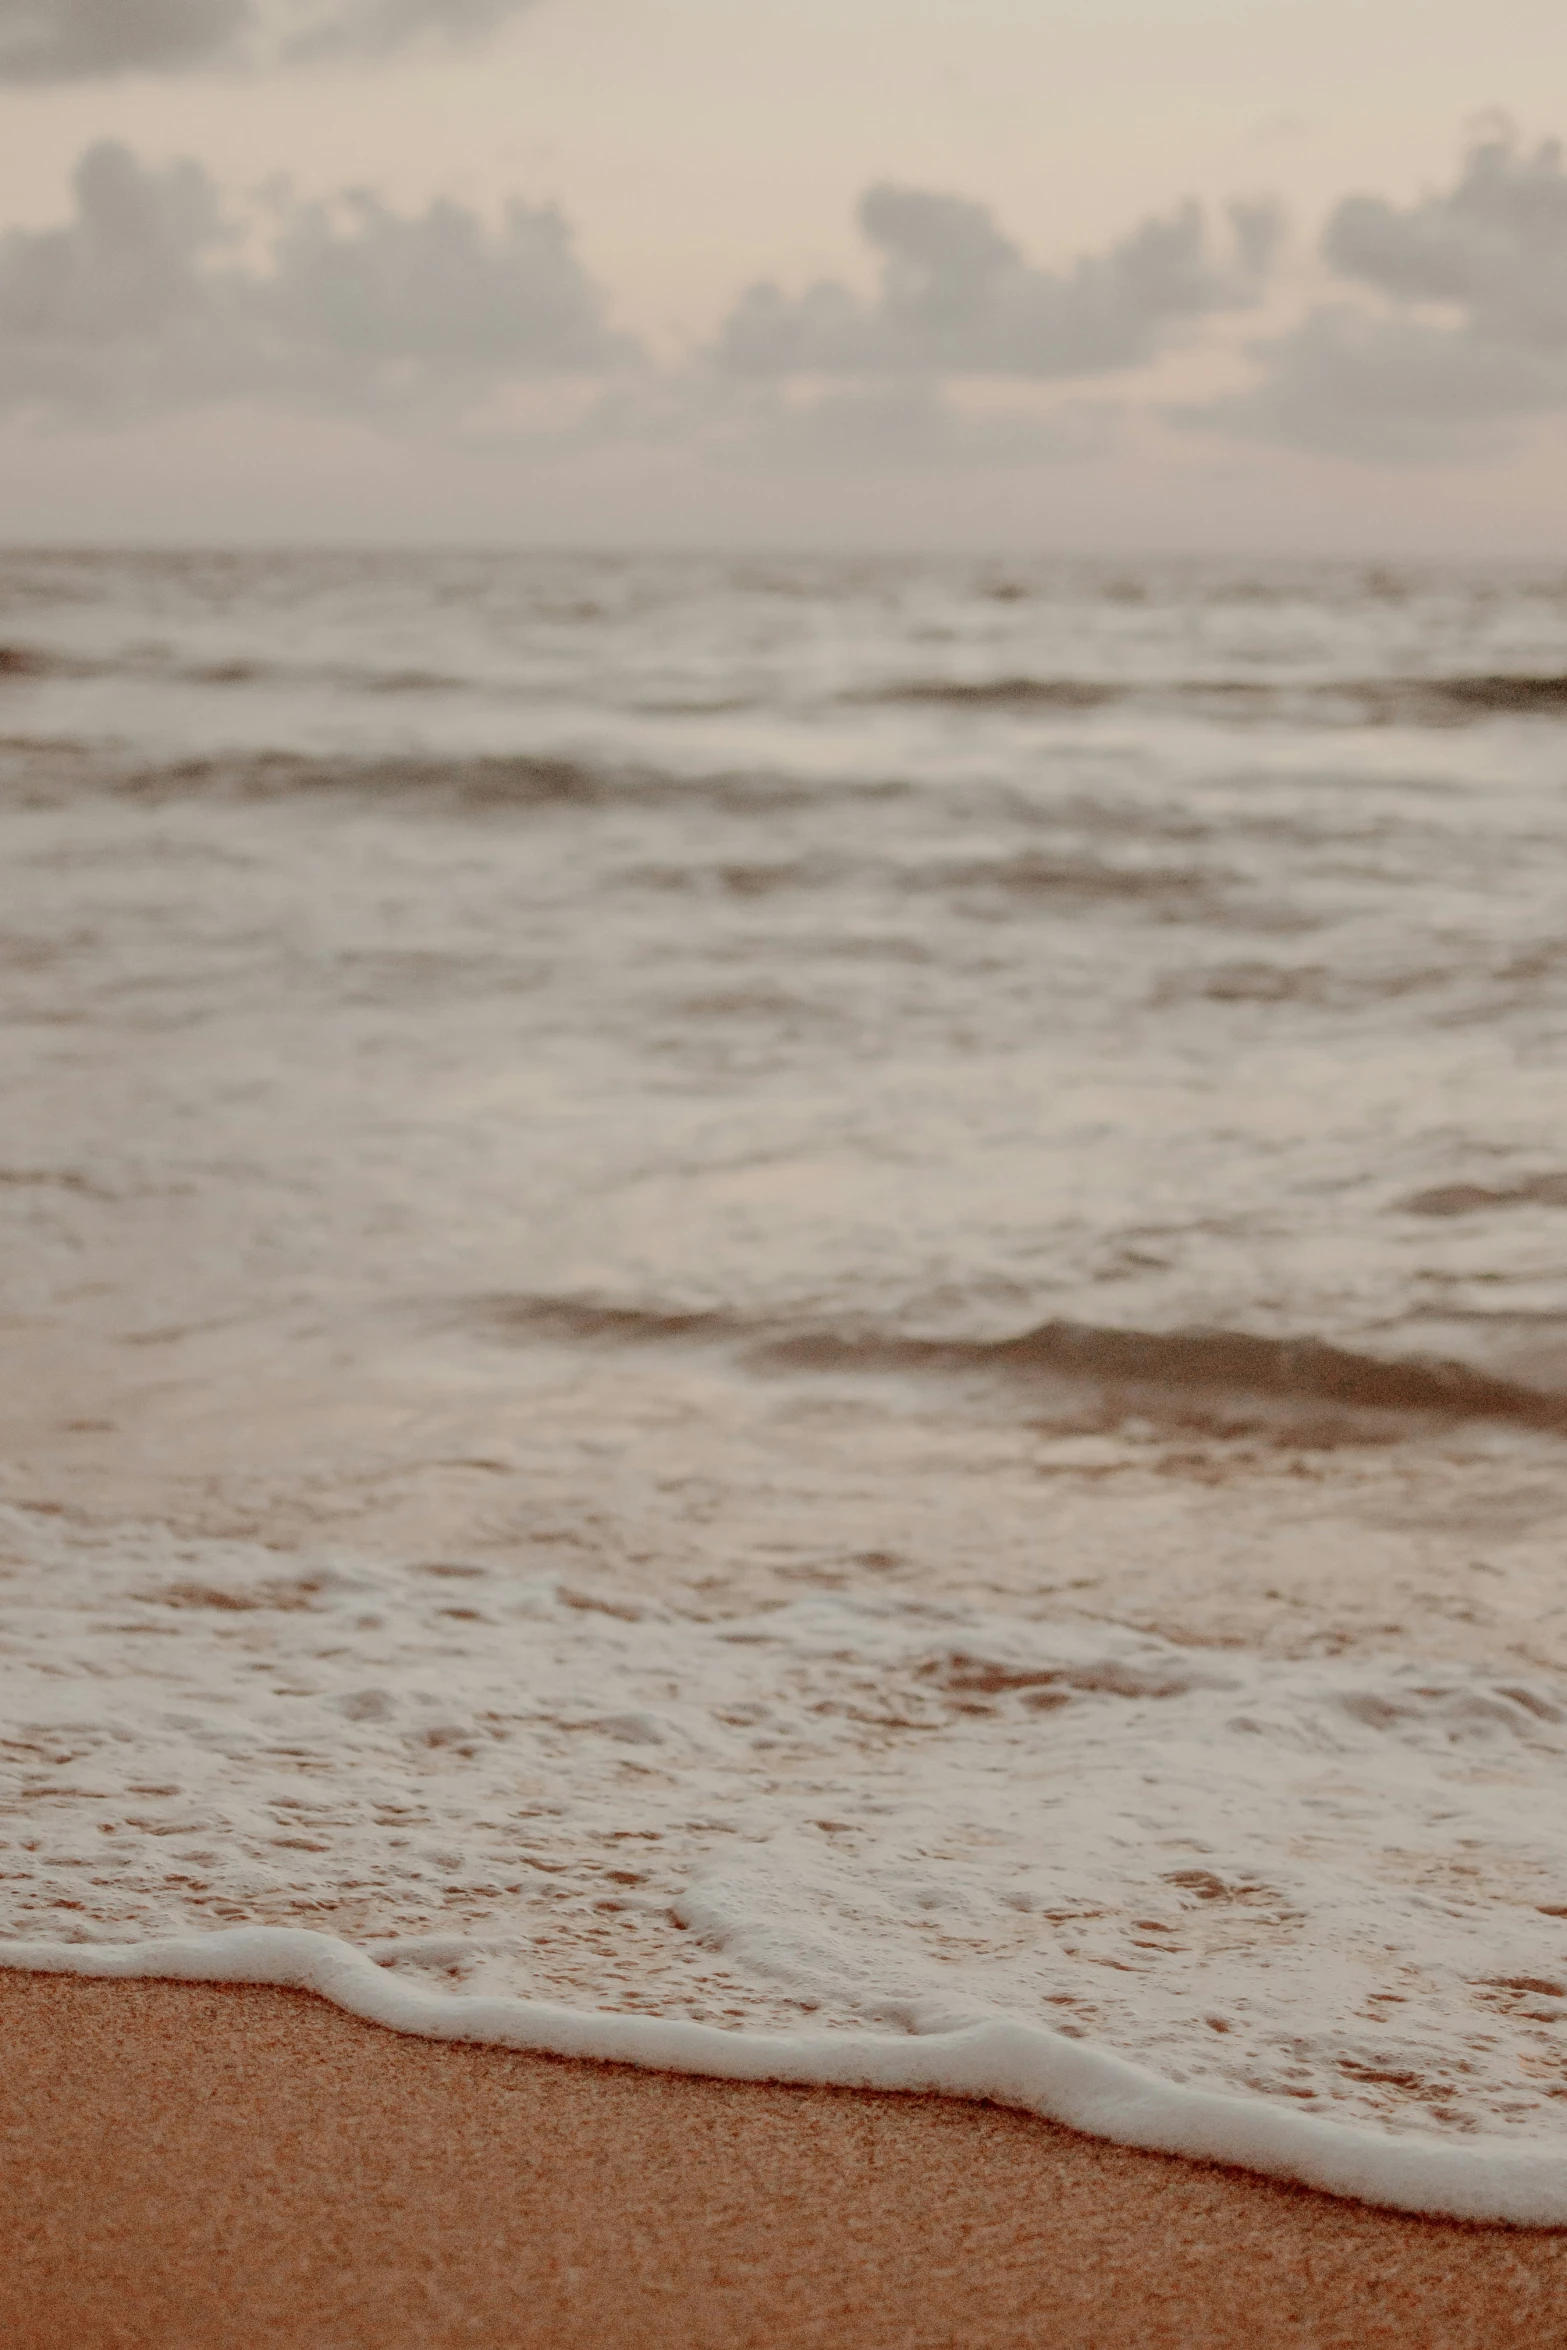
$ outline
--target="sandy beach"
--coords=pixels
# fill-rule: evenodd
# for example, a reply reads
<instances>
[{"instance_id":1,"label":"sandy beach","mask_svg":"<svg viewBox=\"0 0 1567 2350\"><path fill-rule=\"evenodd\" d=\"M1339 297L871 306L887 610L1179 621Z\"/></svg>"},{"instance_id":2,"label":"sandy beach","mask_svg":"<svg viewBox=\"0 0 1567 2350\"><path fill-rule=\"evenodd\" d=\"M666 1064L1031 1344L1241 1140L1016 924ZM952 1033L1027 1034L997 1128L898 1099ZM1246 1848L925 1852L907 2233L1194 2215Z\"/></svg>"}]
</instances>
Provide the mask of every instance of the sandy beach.
<instances>
[{"instance_id":1,"label":"sandy beach","mask_svg":"<svg viewBox=\"0 0 1567 2350\"><path fill-rule=\"evenodd\" d=\"M1524 2234L1400 2218L1215 2169L1125 2152L1010 2113L948 2101L735 2085L418 2042L356 2022L306 1995L263 1990L5 1975L0 1981L5 2043L0 2338L17 2350L509 2350L687 2350L863 2350L948 2345L1106 2350L1357 2349L1536 2350L1567 2337L1567 2234Z\"/></svg>"}]
</instances>

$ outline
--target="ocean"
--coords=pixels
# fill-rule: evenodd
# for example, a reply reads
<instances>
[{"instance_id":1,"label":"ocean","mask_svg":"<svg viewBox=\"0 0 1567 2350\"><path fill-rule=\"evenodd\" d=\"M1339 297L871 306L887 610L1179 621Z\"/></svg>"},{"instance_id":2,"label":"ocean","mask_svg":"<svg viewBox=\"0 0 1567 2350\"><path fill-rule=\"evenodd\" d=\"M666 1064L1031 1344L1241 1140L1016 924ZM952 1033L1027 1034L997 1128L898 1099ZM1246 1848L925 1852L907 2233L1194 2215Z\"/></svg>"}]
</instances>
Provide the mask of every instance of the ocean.
<instances>
[{"instance_id":1,"label":"ocean","mask_svg":"<svg viewBox=\"0 0 1567 2350\"><path fill-rule=\"evenodd\" d=\"M1009 2095L1127 2141L1212 2153L1414 2208L1567 2220L1567 1157L1562 1070L1567 1037L1567 572L1547 566L600 555L47 552L0 555L3 1406L0 1412L0 1934L14 1963L310 1979L404 2027L723 2070Z\"/></svg>"}]
</instances>

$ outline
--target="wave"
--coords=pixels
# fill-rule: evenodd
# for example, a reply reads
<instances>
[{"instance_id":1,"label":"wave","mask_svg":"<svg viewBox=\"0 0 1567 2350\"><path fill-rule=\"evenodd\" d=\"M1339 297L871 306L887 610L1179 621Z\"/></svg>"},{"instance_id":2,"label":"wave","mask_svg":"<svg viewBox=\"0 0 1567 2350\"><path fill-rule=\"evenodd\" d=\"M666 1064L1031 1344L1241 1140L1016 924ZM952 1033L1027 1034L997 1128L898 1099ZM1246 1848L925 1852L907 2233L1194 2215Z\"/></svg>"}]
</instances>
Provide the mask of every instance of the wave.
<instances>
[{"instance_id":1,"label":"wave","mask_svg":"<svg viewBox=\"0 0 1567 2350\"><path fill-rule=\"evenodd\" d=\"M278 751L239 751L155 762L131 759L98 742L0 738L0 794L15 804L52 807L89 792L156 805L194 799L265 802L338 796L480 811L649 804L690 805L761 814L813 805L823 789L815 779L766 771L686 773L546 754L431 755L355 753L322 756ZM891 780L848 786L862 796L896 797L911 787Z\"/></svg>"},{"instance_id":2,"label":"wave","mask_svg":"<svg viewBox=\"0 0 1567 2350\"><path fill-rule=\"evenodd\" d=\"M48 1834L13 1841L0 1891L0 1967L298 1984L392 2028L683 2069L997 2098L1113 2139L1272 2170L1342 2194L1518 2223L1567 2219L1567 2142L1551 2103L1556 2028L1567 2016L1561 1925L1567 1850L1567 1682L1498 1651L1484 1664L1392 1653L1274 1656L1172 1640L1097 1615L1027 1616L845 1576L842 1588L748 1602L740 1585L661 1593L655 1575L586 1588L490 1544L481 1555L269 1549L261 1543L0 1506L0 1539L30 1603L8 1627L9 1764L15 1785L47 1799ZM345 1916L358 1948L309 1930Z\"/></svg>"},{"instance_id":3,"label":"wave","mask_svg":"<svg viewBox=\"0 0 1567 2350\"><path fill-rule=\"evenodd\" d=\"M904 873L905 885L921 885L942 890L975 891L1006 899L1145 902L1164 907L1211 910L1228 875L1192 865L1137 864L1093 856L1045 854L1034 848L1009 855L959 863L938 862L920 871Z\"/></svg>"},{"instance_id":4,"label":"wave","mask_svg":"<svg viewBox=\"0 0 1567 2350\"><path fill-rule=\"evenodd\" d=\"M273 684L283 687L326 684L376 694L452 692L477 682L442 671L406 667L388 670L354 665L294 664L238 655L206 661L184 660L156 646L131 646L115 654L90 656L48 647L23 644L0 644L0 684L7 680L30 681L52 678L147 678L217 688Z\"/></svg>"},{"instance_id":5,"label":"wave","mask_svg":"<svg viewBox=\"0 0 1567 2350\"><path fill-rule=\"evenodd\" d=\"M865 698L886 703L924 705L960 710L1069 715L1117 705L1187 710L1195 714L1238 719L1286 718L1318 723L1448 725L1489 716L1567 717L1567 674L1499 673L1442 677L1292 681L1218 678L1163 682L1018 675L976 680L914 679L885 688Z\"/></svg>"},{"instance_id":6,"label":"wave","mask_svg":"<svg viewBox=\"0 0 1567 2350\"><path fill-rule=\"evenodd\" d=\"M743 899L761 899L786 893L821 891L870 873L901 897L952 896L962 901L1026 908L1033 901L1066 905L1118 904L1126 908L1146 907L1162 914L1226 916L1225 898L1236 893L1232 874L1189 863L1139 862L1089 854L1048 854L1030 847L1010 854L962 858L933 857L876 868L863 859L823 854L789 857L645 863L626 869L621 878L639 887L668 892L691 891Z\"/></svg>"},{"instance_id":7,"label":"wave","mask_svg":"<svg viewBox=\"0 0 1567 2350\"><path fill-rule=\"evenodd\" d=\"M989 1341L839 1340L824 1332L775 1343L769 1351L773 1360L813 1368L986 1369L1142 1390L1259 1397L1273 1401L1337 1406L1356 1412L1499 1420L1567 1432L1567 1399L1454 1361L1379 1357L1344 1348L1318 1338L1280 1339L1221 1329L1163 1333L1098 1327L1061 1320L1049 1322L1011 1339Z\"/></svg>"},{"instance_id":8,"label":"wave","mask_svg":"<svg viewBox=\"0 0 1567 2350\"><path fill-rule=\"evenodd\" d=\"M720 1310L665 1311L633 1307L616 1307L585 1300L518 1295L483 1298L474 1302L470 1317L498 1334L565 1343L657 1344L662 1341L727 1341L743 1337L752 1326Z\"/></svg>"},{"instance_id":9,"label":"wave","mask_svg":"<svg viewBox=\"0 0 1567 2350\"><path fill-rule=\"evenodd\" d=\"M1305 724L1451 726L1490 717L1567 718L1567 672L1495 671L1443 675L1298 679L1216 675L1182 679L1089 677L1011 672L989 677L914 676L846 693L846 703L921 706L940 711L1071 717L1115 706L1187 713L1224 721L1281 719ZM527 697L523 677L479 676L414 665L276 660L241 653L201 661L164 644L140 643L92 654L46 645L0 642L0 686L55 679L141 679L213 689L270 687L280 692L325 687L371 696L480 694ZM650 696L637 705L649 715L726 716L755 705L755 694L731 689L696 695Z\"/></svg>"},{"instance_id":10,"label":"wave","mask_svg":"<svg viewBox=\"0 0 1567 2350\"><path fill-rule=\"evenodd\" d=\"M259 1984L311 1992L359 2018L405 2034L707 2077L953 2096L1018 2109L1112 2143L1241 2168L1375 2206L1466 2221L1545 2229L1567 2225L1567 2158L1553 2146L1520 2146L1498 2135L1448 2145L1335 2122L1269 2102L1162 2077L1142 2065L1028 2022L988 2021L945 2032L777 2034L645 2014L574 2010L534 2000L439 1993L393 1978L373 1957L332 1935L309 1929L252 1926L130 1944L0 1943L0 1968L94 1978Z\"/></svg>"},{"instance_id":11,"label":"wave","mask_svg":"<svg viewBox=\"0 0 1567 2350\"><path fill-rule=\"evenodd\" d=\"M890 701L970 708L1035 709L1074 711L1096 708L1125 697L1131 689L1106 682L1066 679L1045 679L1019 676L977 681L916 680L878 697Z\"/></svg>"},{"instance_id":12,"label":"wave","mask_svg":"<svg viewBox=\"0 0 1567 2350\"><path fill-rule=\"evenodd\" d=\"M273 664L241 658L205 663L179 663L148 648L131 649L115 656L75 654L56 648L22 644L0 644L0 682L154 676L213 686L238 685L265 681L280 674Z\"/></svg>"},{"instance_id":13,"label":"wave","mask_svg":"<svg viewBox=\"0 0 1567 2350\"><path fill-rule=\"evenodd\" d=\"M322 757L266 752L184 760L133 770L118 778L116 789L122 796L151 800L195 797L249 800L272 800L333 794L452 801L471 806L522 807L591 803L610 796L610 776L582 762L548 755L444 759L414 755L387 757L338 756Z\"/></svg>"},{"instance_id":14,"label":"wave","mask_svg":"<svg viewBox=\"0 0 1567 2350\"><path fill-rule=\"evenodd\" d=\"M1205 1328L1157 1332L1052 1320L1013 1336L996 1338L925 1337L872 1328L796 1327L715 1310L672 1311L607 1305L588 1300L512 1297L477 1301L474 1317L498 1335L568 1344L701 1344L726 1346L755 1371L839 1374L992 1375L1015 1381L1110 1389L1155 1405L1193 1398L1253 1399L1271 1406L1333 1408L1348 1414L1495 1421L1567 1435L1567 1396L1451 1359L1373 1356L1317 1337L1275 1338L1236 1330Z\"/></svg>"}]
</instances>

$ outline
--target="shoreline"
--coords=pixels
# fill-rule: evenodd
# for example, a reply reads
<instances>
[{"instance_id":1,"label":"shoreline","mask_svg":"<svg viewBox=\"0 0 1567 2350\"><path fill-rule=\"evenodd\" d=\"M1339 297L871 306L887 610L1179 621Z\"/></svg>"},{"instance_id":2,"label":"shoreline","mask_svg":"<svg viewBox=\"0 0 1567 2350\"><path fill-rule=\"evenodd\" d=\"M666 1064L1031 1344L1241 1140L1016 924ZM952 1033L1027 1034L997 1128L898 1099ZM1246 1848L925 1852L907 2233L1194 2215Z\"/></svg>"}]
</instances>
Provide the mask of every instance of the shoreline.
<instances>
[{"instance_id":1,"label":"shoreline","mask_svg":"<svg viewBox=\"0 0 1567 2350\"><path fill-rule=\"evenodd\" d=\"M1444 2143L1405 2132L1377 2133L1287 2103L1165 2077L1104 2047L1004 2019L940 2034L781 2033L720 2027L683 2018L490 1995L439 1993L384 1972L367 1951L315 1929L240 1927L190 1938L115 1945L0 1942L0 1970L107 1981L147 1981L278 1989L315 1995L354 2018L435 2044L481 2046L728 2082L935 2096L1009 2110L1124 2148L1220 2166L1396 2213L1526 2229L1567 2230L1567 2172L1560 2149L1494 2136L1452 2134Z\"/></svg>"},{"instance_id":2,"label":"shoreline","mask_svg":"<svg viewBox=\"0 0 1567 2350\"><path fill-rule=\"evenodd\" d=\"M4 2038L1 2336L36 2350L445 2350L446 2344L548 2350L890 2350L947 2344L1011 2350L1272 2350L1273 2344L1499 2350L1545 2341L1567 2300L1567 2236L1396 2215L1200 2163L1125 2150L1012 2111L933 2096L723 2082L397 2035L296 1990L4 1973L0 1977Z\"/></svg>"}]
</instances>

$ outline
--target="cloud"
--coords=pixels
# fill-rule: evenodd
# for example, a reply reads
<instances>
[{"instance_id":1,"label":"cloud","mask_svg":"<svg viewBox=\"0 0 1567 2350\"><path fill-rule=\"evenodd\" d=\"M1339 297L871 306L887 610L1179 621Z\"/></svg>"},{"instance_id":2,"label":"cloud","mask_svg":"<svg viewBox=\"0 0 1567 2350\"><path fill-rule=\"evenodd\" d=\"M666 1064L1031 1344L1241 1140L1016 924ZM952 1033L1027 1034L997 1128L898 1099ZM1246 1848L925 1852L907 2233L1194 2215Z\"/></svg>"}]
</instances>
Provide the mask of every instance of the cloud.
<instances>
[{"instance_id":1,"label":"cloud","mask_svg":"<svg viewBox=\"0 0 1567 2350\"><path fill-rule=\"evenodd\" d=\"M870 295L827 280L796 294L754 284L733 304L713 345L661 371L615 326L559 212L514 201L495 219L448 199L406 212L366 189L308 201L281 184L236 214L200 164L149 165L108 141L81 157L68 216L53 228L0 231L0 416L100 429L214 405L252 403L473 434L701 454L721 463L777 470L1004 468L1095 461L1130 428L1134 408L1108 405L1095 378L1142 365L1210 319L1258 300L1280 232L1270 207L1234 207L1219 231L1189 204L1055 273L1033 266L981 203L925 191L874 187L860 213L882 268ZM1494 133L1471 145L1451 183L1405 206L1358 194L1332 210L1321 248L1343 291L1255 349L1259 379L1243 393L1177 413L1185 425L1375 461L1434 460L1482 448L1526 417L1567 413L1567 174L1561 149ZM426 0L398 0L408 25Z\"/></svg>"},{"instance_id":2,"label":"cloud","mask_svg":"<svg viewBox=\"0 0 1567 2350\"><path fill-rule=\"evenodd\" d=\"M290 62L306 62L328 55L385 55L404 44L432 35L456 40L488 34L529 4L531 0L296 0L297 25L284 41L281 54Z\"/></svg>"},{"instance_id":3,"label":"cloud","mask_svg":"<svg viewBox=\"0 0 1567 2350\"><path fill-rule=\"evenodd\" d=\"M1258 347L1264 377L1252 391L1187 415L1185 420L1365 459L1422 460L1462 452L1517 418L1567 409L1567 179L1560 145L1552 140L1527 153L1503 130L1472 143L1453 186L1401 209L1379 198L1356 194L1337 205L1322 236L1322 254L1331 269L1372 298L1316 306L1292 332Z\"/></svg>"},{"instance_id":4,"label":"cloud","mask_svg":"<svg viewBox=\"0 0 1567 2350\"><path fill-rule=\"evenodd\" d=\"M600 372L624 364L633 354L631 343L606 328L601 297L576 260L568 228L557 211L510 203L500 229L491 232L474 213L448 200L437 200L420 216L400 216L371 193L354 192L331 204L290 208L274 246L270 275L250 281L249 301L268 338L296 367L314 361L356 379L366 371L394 370L402 381L473 387L522 375Z\"/></svg>"},{"instance_id":5,"label":"cloud","mask_svg":"<svg viewBox=\"0 0 1567 2350\"><path fill-rule=\"evenodd\" d=\"M0 81L41 83L203 63L223 53L246 30L251 14L249 0L0 0Z\"/></svg>"},{"instance_id":6,"label":"cloud","mask_svg":"<svg viewBox=\"0 0 1567 2350\"><path fill-rule=\"evenodd\" d=\"M1402 211L1379 198L1355 195L1338 205L1324 232L1323 254L1341 275L1361 280L1394 301L1455 304L1465 311L1468 328L1483 340L1554 350L1567 349L1567 183L1559 141L1544 142L1532 155L1519 152L1514 135L1506 131L1471 145L1454 188Z\"/></svg>"},{"instance_id":7,"label":"cloud","mask_svg":"<svg viewBox=\"0 0 1567 2350\"><path fill-rule=\"evenodd\" d=\"M277 195L264 267L239 257L240 236L207 173L191 162L151 171L118 143L92 147L74 174L75 215L60 228L0 235L0 408L51 418L112 423L219 400L260 398L374 414L458 407L517 377L607 373L635 360L634 346L607 326L601 296L576 259L567 227L556 212L512 203L498 229L451 201L405 216L364 192L324 205Z\"/></svg>"},{"instance_id":8,"label":"cloud","mask_svg":"<svg viewBox=\"0 0 1567 2350\"><path fill-rule=\"evenodd\" d=\"M341 54L380 55L425 36L465 37L490 31L526 6L529 0L0 0L0 83L40 84L217 66L253 69Z\"/></svg>"},{"instance_id":9,"label":"cloud","mask_svg":"<svg viewBox=\"0 0 1567 2350\"><path fill-rule=\"evenodd\" d=\"M750 286L728 316L710 358L721 373L747 378L981 375L1038 379L1084 376L1137 365L1153 357L1171 336L1211 313L1245 308L1257 299L1280 235L1281 218L1270 204L1231 207L1228 240L1217 250L1203 212L1193 203L1142 225L1103 254L1082 257L1063 275L1033 267L980 203L952 195L883 185L869 189L860 206L860 226L882 258L881 286L869 301L831 279L792 297L770 282Z\"/></svg>"}]
</instances>

